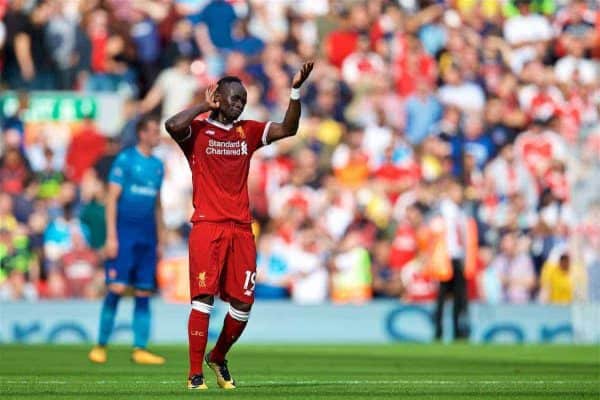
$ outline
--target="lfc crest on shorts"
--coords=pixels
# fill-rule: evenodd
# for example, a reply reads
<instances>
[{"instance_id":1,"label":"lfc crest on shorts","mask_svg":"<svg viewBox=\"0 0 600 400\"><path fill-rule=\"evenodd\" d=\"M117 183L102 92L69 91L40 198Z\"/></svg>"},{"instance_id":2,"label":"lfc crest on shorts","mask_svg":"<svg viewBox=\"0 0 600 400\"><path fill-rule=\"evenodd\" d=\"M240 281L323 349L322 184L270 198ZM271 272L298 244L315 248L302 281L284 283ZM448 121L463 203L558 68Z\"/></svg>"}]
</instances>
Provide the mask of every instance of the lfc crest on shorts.
<instances>
[{"instance_id":1,"label":"lfc crest on shorts","mask_svg":"<svg viewBox=\"0 0 600 400\"><path fill-rule=\"evenodd\" d=\"M198 275L197 279L198 281L198 287L201 288L205 288L206 286L206 272L200 272Z\"/></svg>"},{"instance_id":2,"label":"lfc crest on shorts","mask_svg":"<svg viewBox=\"0 0 600 400\"><path fill-rule=\"evenodd\" d=\"M243 127L239 126L236 129L237 133L238 132L240 139L245 139L246 136L244 131Z\"/></svg>"}]
</instances>

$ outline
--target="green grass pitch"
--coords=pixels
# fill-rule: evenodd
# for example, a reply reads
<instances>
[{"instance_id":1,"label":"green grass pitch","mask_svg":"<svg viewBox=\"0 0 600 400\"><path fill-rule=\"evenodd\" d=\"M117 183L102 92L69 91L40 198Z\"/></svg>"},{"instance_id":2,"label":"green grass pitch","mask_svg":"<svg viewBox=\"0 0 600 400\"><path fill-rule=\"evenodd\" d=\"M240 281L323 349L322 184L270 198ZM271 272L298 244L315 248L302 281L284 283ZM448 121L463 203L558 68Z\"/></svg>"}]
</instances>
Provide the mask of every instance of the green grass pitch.
<instances>
[{"instance_id":1,"label":"green grass pitch","mask_svg":"<svg viewBox=\"0 0 600 400\"><path fill-rule=\"evenodd\" d=\"M426 345L400 344L395 345L310 346L300 345L237 346L230 355L230 368L238 383L238 389L234 391L218 390L211 370L205 371L209 386L209 391L189 391L185 388L187 367L187 352L184 346L157 346L152 349L168 357L167 365L157 367L133 365L129 359L130 349L122 346L110 347L108 364L94 366L86 360L88 346L0 345L0 399L125 399L136 398L179 399L192 397L214 399L471 399L600 399L600 347L549 345L524 346L502 345L477 346L465 344L447 345Z\"/></svg>"}]
</instances>

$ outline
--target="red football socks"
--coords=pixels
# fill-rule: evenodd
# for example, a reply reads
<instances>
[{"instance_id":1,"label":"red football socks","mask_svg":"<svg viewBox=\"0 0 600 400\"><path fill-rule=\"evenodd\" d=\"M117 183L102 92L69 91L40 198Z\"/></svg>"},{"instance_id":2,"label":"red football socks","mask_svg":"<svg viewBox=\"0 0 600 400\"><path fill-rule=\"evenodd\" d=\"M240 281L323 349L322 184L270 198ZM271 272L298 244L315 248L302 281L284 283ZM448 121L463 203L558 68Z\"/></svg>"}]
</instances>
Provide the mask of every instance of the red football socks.
<instances>
[{"instance_id":1,"label":"red football socks","mask_svg":"<svg viewBox=\"0 0 600 400\"><path fill-rule=\"evenodd\" d=\"M216 344L210 355L211 361L221 364L224 362L226 354L241 335L247 325L247 321L240 321L233 318L228 311L225 318L223 328Z\"/></svg>"},{"instance_id":2,"label":"red football socks","mask_svg":"<svg viewBox=\"0 0 600 400\"><path fill-rule=\"evenodd\" d=\"M190 313L188 324L189 354L190 369L189 370L189 377L200 374L203 372L202 366L208 338L208 331L210 314L193 309L192 309Z\"/></svg>"}]
</instances>

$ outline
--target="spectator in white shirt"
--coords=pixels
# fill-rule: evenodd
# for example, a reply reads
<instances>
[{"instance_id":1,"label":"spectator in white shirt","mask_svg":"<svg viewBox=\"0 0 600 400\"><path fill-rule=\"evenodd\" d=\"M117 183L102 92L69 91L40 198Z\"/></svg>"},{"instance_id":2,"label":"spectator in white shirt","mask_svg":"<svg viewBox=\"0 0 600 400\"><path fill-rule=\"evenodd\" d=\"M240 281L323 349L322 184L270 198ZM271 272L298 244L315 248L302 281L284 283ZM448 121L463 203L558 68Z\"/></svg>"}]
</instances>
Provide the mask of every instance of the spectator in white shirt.
<instances>
[{"instance_id":1,"label":"spectator in white shirt","mask_svg":"<svg viewBox=\"0 0 600 400\"><path fill-rule=\"evenodd\" d=\"M162 115L161 120L164 121L167 117L172 115L187 107L191 104L193 97L198 89L198 81L191 71L191 60L185 57L180 57L175 63L173 67L167 68L160 73L151 89L140 103L139 110L141 114L147 113L155 109L158 105L162 103ZM161 126L165 125L161 123Z\"/></svg>"},{"instance_id":2,"label":"spectator in white shirt","mask_svg":"<svg viewBox=\"0 0 600 400\"><path fill-rule=\"evenodd\" d=\"M342 65L342 78L351 86L362 83L367 83L372 84L373 79L377 79L385 70L385 64L382 58L376 53L370 51L370 38L366 35L361 35L358 39L356 51L345 58Z\"/></svg>"},{"instance_id":3,"label":"spectator in white shirt","mask_svg":"<svg viewBox=\"0 0 600 400\"><path fill-rule=\"evenodd\" d=\"M508 144L501 148L499 154L485 169L485 179L492 182L495 193L504 198L519 193L525 197L528 208L532 209L536 206L537 200L537 195L535 182L528 170L523 163L516 159L514 145Z\"/></svg>"},{"instance_id":4,"label":"spectator in white shirt","mask_svg":"<svg viewBox=\"0 0 600 400\"><path fill-rule=\"evenodd\" d=\"M496 271L500 278L502 285L504 301L510 303L525 303L529 302L536 278L533 264L531 259L528 254L521 249L518 238L515 233L506 233L501 240L500 247L501 251L491 263L490 268Z\"/></svg>"},{"instance_id":5,"label":"spectator in white shirt","mask_svg":"<svg viewBox=\"0 0 600 400\"><path fill-rule=\"evenodd\" d=\"M291 254L289 261L291 277L291 300L298 304L321 304L327 301L328 295L329 276L323 258L322 253L319 248L323 241L315 230L304 230L300 235L299 243Z\"/></svg>"},{"instance_id":6,"label":"spectator in white shirt","mask_svg":"<svg viewBox=\"0 0 600 400\"><path fill-rule=\"evenodd\" d=\"M453 65L446 69L443 76L445 84L438 90L438 99L446 106L457 106L461 111L468 112L481 112L485 104L485 96L481 87L474 83L464 81L457 66Z\"/></svg>"},{"instance_id":7,"label":"spectator in white shirt","mask_svg":"<svg viewBox=\"0 0 600 400\"><path fill-rule=\"evenodd\" d=\"M549 41L553 36L551 25L545 17L538 14L534 14L530 12L530 0L517 0L513 3L519 8L520 15L507 19L504 25L504 37L511 46L516 47L542 42Z\"/></svg>"},{"instance_id":8,"label":"spectator in white shirt","mask_svg":"<svg viewBox=\"0 0 600 400\"><path fill-rule=\"evenodd\" d=\"M579 82L588 85L594 84L598 79L600 73L598 63L588 59L584 58L585 47L582 39L568 34L565 38L565 44L568 54L560 59L556 64L554 68L555 75L558 81L562 83Z\"/></svg>"}]
</instances>

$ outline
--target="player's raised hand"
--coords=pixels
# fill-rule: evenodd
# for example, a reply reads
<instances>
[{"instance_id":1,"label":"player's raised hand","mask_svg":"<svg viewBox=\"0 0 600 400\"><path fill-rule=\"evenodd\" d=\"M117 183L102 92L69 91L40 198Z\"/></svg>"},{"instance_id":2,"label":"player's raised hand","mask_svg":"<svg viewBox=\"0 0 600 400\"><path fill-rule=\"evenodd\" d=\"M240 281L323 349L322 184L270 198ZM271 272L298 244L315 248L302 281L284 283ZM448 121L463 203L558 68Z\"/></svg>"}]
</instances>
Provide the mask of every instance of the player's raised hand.
<instances>
[{"instance_id":1,"label":"player's raised hand","mask_svg":"<svg viewBox=\"0 0 600 400\"><path fill-rule=\"evenodd\" d=\"M217 88L217 84L211 84L206 90L205 95L206 99L205 100L211 111L216 111L219 109L220 105L219 101L215 100L215 96Z\"/></svg>"},{"instance_id":2,"label":"player's raised hand","mask_svg":"<svg viewBox=\"0 0 600 400\"><path fill-rule=\"evenodd\" d=\"M303 64L301 68L295 75L293 79L292 86L294 88L300 88L301 86L309 76L314 67L314 63L315 62L311 61Z\"/></svg>"}]
</instances>

